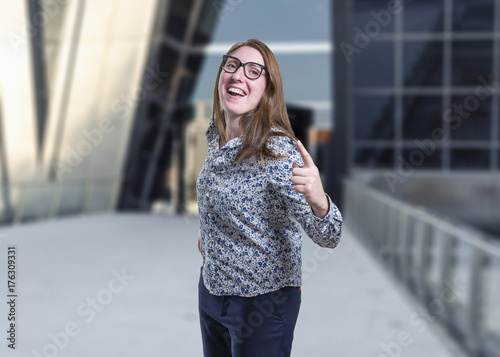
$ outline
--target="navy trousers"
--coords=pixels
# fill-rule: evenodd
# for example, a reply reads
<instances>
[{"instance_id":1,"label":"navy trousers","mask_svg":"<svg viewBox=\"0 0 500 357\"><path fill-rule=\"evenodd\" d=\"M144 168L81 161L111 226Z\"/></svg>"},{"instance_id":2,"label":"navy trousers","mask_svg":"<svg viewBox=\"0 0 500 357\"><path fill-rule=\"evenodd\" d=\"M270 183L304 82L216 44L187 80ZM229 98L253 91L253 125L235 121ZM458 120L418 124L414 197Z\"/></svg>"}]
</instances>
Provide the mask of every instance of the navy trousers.
<instances>
[{"instance_id":1,"label":"navy trousers","mask_svg":"<svg viewBox=\"0 0 500 357\"><path fill-rule=\"evenodd\" d=\"M199 289L199 311L204 353L204 357L289 357L291 352L293 334L301 303L301 293L298 287L289 287L273 292L253 297L223 296L216 296L209 293L200 276Z\"/></svg>"}]
</instances>

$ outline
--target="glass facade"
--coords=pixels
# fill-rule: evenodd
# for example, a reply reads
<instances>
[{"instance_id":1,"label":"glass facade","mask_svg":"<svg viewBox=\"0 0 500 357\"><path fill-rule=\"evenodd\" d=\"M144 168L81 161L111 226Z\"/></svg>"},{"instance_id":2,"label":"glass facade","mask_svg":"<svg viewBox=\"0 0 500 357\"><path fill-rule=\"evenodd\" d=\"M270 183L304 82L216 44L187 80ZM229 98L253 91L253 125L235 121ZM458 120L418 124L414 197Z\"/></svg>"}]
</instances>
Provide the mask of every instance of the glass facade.
<instances>
[{"instance_id":1,"label":"glass facade","mask_svg":"<svg viewBox=\"0 0 500 357\"><path fill-rule=\"evenodd\" d=\"M0 123L0 223L8 224L78 213L120 209L136 209L149 210L154 200L164 194L166 173L177 137L181 136L183 123L189 116L186 108L204 55L202 48L209 40L217 18L212 2L204 0L181 1L137 0L115 2L94 0L78 1L48 0L32 0L17 2L1 2L0 7Z\"/></svg>"},{"instance_id":2,"label":"glass facade","mask_svg":"<svg viewBox=\"0 0 500 357\"><path fill-rule=\"evenodd\" d=\"M194 110L191 101L197 79L205 57L203 47L210 41L218 19L217 9L210 0L177 0L166 2L160 2L161 11L167 14L165 19L161 19L155 31L151 45L151 53L146 66L164 76L146 91L136 110L144 115L137 119L131 134L130 143L124 169L127 179L121 189L118 207L123 210L150 210L153 201L166 202L179 212L186 212L184 167L186 153L183 139L185 135L187 122L193 118Z\"/></svg>"},{"instance_id":3,"label":"glass facade","mask_svg":"<svg viewBox=\"0 0 500 357\"><path fill-rule=\"evenodd\" d=\"M347 59L352 60L352 119L349 125L349 141L353 150L348 167L374 170L394 165L395 170L400 160L406 160L411 152L419 149L419 142L431 140L435 147L432 153L420 149L425 157L417 168L440 171L480 170L498 170L499 125L500 42L498 38L500 31L500 4L492 0L468 1L464 0L380 1L352 0L350 4L352 13L352 32L346 36L349 47L342 48Z\"/></svg>"},{"instance_id":4,"label":"glass facade","mask_svg":"<svg viewBox=\"0 0 500 357\"><path fill-rule=\"evenodd\" d=\"M431 235L439 231L427 225L445 226L448 218L460 233L471 227L478 228L472 235L482 243L499 245L500 228L500 0L420 0L416 1L368 0L335 1L334 22L335 53L334 68L335 131L331 146L331 167L327 183L337 202L344 198L348 213L360 218L350 218L354 226L366 231L367 245L379 251L381 241L423 255L413 276L426 276L433 263L431 257L420 248L441 244L453 256L435 264L442 274L434 270L429 280L439 288L446 273L463 282L471 290L454 301L438 321L443 322L452 337L469 352L483 356L497 356L500 344L497 302L498 259L482 255L457 232L457 242L452 244L450 232L444 230L430 243ZM425 278L418 282L402 274L424 305L432 305L432 299L418 287ZM437 220L417 220L408 213L413 206ZM405 253L402 266L411 267L414 262ZM392 202L392 196L397 199L384 210L378 204L384 200ZM393 267L389 254L382 248L381 256ZM381 200L373 204L371 196L374 188ZM364 190L370 191L369 195L358 195ZM480 273L477 277L471 273L476 269ZM480 314L473 309L480 305Z\"/></svg>"}]
</instances>

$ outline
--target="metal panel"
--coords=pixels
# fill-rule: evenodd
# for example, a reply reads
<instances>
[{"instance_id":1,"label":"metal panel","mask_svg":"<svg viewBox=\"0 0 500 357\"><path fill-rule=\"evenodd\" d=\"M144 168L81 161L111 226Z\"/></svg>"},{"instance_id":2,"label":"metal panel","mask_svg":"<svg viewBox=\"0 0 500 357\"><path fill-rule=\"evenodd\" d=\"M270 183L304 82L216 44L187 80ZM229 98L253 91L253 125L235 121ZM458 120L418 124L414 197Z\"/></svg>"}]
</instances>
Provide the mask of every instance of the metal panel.
<instances>
[{"instance_id":1,"label":"metal panel","mask_svg":"<svg viewBox=\"0 0 500 357\"><path fill-rule=\"evenodd\" d=\"M144 86L153 86L159 74L152 68L145 68L150 49L152 30L156 22L158 0L124 1L73 0L60 4L56 1L39 3L26 1L0 2L0 57L2 61L0 68L1 172L2 192L0 221L4 222L51 217L88 210L112 209L116 201L132 125ZM45 23L57 17L57 26L50 27L48 63L46 68L41 68L42 31ZM50 95L46 95L43 70L50 69ZM45 104L39 101L44 98L50 99ZM41 51L33 54L34 49Z\"/></svg>"},{"instance_id":2,"label":"metal panel","mask_svg":"<svg viewBox=\"0 0 500 357\"><path fill-rule=\"evenodd\" d=\"M3 123L3 147L6 151L8 179L14 181L34 180L37 175L36 157L37 149L37 117L34 72L30 42L32 34L28 28L31 23L27 24L25 19L30 19L28 5L26 1L7 2L3 0L0 4L0 57L2 61L0 68L1 104ZM32 27L33 31L37 29Z\"/></svg>"}]
</instances>

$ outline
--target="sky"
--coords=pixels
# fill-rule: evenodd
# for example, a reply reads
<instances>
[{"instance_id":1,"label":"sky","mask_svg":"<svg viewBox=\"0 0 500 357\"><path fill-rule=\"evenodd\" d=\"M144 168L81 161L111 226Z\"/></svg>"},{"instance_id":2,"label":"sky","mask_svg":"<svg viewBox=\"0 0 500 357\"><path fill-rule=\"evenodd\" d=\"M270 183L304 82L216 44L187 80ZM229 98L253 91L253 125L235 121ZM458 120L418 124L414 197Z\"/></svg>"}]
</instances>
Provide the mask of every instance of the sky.
<instances>
[{"instance_id":1,"label":"sky","mask_svg":"<svg viewBox=\"0 0 500 357\"><path fill-rule=\"evenodd\" d=\"M271 1L255 0L226 0L223 9L219 5L223 0L217 0L213 3L219 8L218 17L219 21L214 34L210 48L204 63L194 95L194 101L204 100L211 101L217 72L222 56L232 44L252 38L256 38L266 43L274 53L280 67L284 85L285 101L291 104L315 107L315 126L330 127L331 93L331 45L330 4L328 0L307 1L303 0L275 0Z\"/></svg>"}]
</instances>

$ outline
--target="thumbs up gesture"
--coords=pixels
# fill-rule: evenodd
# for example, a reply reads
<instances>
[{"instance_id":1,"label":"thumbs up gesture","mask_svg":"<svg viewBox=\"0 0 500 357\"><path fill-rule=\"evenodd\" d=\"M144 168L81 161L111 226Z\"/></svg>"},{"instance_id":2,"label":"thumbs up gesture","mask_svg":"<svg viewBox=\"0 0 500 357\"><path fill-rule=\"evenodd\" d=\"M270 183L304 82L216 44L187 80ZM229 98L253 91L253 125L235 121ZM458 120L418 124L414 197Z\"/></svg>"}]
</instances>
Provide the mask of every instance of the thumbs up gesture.
<instances>
[{"instance_id":1,"label":"thumbs up gesture","mask_svg":"<svg viewBox=\"0 0 500 357\"><path fill-rule=\"evenodd\" d=\"M317 217L322 218L329 212L329 201L324 192L320 177L318 168L314 164L313 160L301 142L297 140L296 144L298 150L301 155L304 165L302 168L297 163L293 163L293 166L291 182L293 183L295 192L303 194L306 201L311 207L314 213Z\"/></svg>"}]
</instances>

